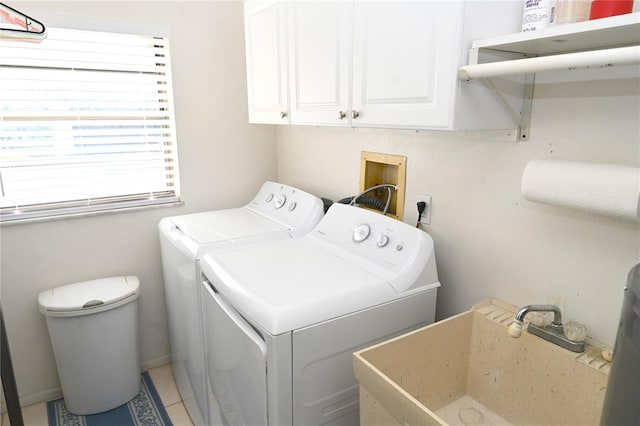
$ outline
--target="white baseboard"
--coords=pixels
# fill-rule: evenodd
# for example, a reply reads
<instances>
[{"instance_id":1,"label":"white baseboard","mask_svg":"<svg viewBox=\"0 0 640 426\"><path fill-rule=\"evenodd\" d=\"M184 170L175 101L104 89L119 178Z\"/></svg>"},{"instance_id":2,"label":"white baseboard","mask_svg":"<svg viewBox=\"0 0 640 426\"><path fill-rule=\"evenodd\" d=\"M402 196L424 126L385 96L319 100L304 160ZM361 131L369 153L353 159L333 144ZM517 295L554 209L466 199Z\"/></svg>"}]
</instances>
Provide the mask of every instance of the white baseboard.
<instances>
[{"instance_id":1,"label":"white baseboard","mask_svg":"<svg viewBox=\"0 0 640 426\"><path fill-rule=\"evenodd\" d=\"M22 407L45 401L47 401L61 397L62 393L61 387L54 388L26 395L21 396L19 400ZM144 372L156 367L164 365L171 362L170 354L150 360L144 361L141 364L141 371ZM0 409L1 414L7 411L3 400Z\"/></svg>"},{"instance_id":2,"label":"white baseboard","mask_svg":"<svg viewBox=\"0 0 640 426\"><path fill-rule=\"evenodd\" d=\"M156 367L157 367L170 363L171 361L170 355L166 355L155 359L145 361L141 363L141 370L144 372Z\"/></svg>"},{"instance_id":3,"label":"white baseboard","mask_svg":"<svg viewBox=\"0 0 640 426\"><path fill-rule=\"evenodd\" d=\"M58 398L62 396L62 391L60 387L50 389L22 396L19 399L21 408L22 407L28 406L33 404Z\"/></svg>"}]
</instances>

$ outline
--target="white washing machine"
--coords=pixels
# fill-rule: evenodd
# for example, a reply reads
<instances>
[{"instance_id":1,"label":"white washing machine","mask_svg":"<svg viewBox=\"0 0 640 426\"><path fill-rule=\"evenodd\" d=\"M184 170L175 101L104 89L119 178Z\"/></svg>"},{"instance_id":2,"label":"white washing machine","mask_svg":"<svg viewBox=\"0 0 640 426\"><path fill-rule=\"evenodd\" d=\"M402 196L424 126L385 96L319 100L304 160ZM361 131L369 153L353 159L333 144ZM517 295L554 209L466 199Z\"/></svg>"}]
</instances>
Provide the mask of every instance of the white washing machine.
<instances>
[{"instance_id":1,"label":"white washing machine","mask_svg":"<svg viewBox=\"0 0 640 426\"><path fill-rule=\"evenodd\" d=\"M371 211L335 203L314 230L301 238L260 244L204 255L201 264L203 276L203 310L208 389L210 404L210 425L359 425L358 386L352 368L352 353L361 348L434 321L438 280L432 240L429 235L404 223Z\"/></svg>"},{"instance_id":2,"label":"white washing machine","mask_svg":"<svg viewBox=\"0 0 640 426\"><path fill-rule=\"evenodd\" d=\"M209 425L206 391L203 339L201 320L200 282L200 271L198 261L204 251L216 251L258 242L296 237L310 232L324 215L323 203L319 198L295 188L272 182L266 182L251 202L242 207L164 218L159 224L162 259L173 372L180 394L193 421L198 425Z\"/></svg>"}]
</instances>

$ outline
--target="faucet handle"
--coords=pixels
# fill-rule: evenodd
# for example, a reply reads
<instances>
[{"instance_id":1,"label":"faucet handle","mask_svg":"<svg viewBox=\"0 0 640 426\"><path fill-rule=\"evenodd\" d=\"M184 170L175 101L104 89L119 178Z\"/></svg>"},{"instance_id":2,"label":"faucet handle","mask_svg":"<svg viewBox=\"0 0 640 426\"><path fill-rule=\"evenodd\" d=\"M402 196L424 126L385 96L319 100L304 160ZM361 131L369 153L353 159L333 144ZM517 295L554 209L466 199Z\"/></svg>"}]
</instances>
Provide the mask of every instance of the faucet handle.
<instances>
[{"instance_id":1,"label":"faucet handle","mask_svg":"<svg viewBox=\"0 0 640 426\"><path fill-rule=\"evenodd\" d=\"M570 341L578 343L582 342L586 339L587 331L587 327L579 322L572 321L568 321L564 326L564 332L566 336Z\"/></svg>"},{"instance_id":2,"label":"faucet handle","mask_svg":"<svg viewBox=\"0 0 640 426\"><path fill-rule=\"evenodd\" d=\"M539 327L544 327L552 324L553 318L553 312L545 311L531 311L528 316L531 322L535 325Z\"/></svg>"}]
</instances>

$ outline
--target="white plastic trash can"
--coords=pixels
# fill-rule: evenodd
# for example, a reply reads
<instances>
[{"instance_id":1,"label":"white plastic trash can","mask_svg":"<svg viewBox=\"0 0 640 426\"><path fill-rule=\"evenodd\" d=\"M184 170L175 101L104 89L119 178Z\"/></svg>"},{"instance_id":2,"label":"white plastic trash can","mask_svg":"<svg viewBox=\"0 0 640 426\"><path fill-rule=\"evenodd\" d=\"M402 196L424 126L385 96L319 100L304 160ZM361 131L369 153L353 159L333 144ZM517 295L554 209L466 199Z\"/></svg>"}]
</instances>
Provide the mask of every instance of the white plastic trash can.
<instances>
[{"instance_id":1,"label":"white plastic trash can","mask_svg":"<svg viewBox=\"0 0 640 426\"><path fill-rule=\"evenodd\" d=\"M139 279L134 276L122 276L88 281L62 286L40 293L38 299L40 311L45 315L66 406L71 413L79 415L88 415L110 410L131 400L140 390L140 367L138 341L137 299L139 295Z\"/></svg>"}]
</instances>

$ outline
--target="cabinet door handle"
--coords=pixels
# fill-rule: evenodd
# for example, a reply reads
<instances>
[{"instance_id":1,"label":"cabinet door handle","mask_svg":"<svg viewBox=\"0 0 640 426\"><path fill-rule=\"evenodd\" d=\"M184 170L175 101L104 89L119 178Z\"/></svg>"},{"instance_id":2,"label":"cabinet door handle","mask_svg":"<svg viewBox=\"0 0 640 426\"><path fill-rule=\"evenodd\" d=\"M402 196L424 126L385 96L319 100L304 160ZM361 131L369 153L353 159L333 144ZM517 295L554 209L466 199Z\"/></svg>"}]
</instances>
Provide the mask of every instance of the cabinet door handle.
<instances>
[{"instance_id":1,"label":"cabinet door handle","mask_svg":"<svg viewBox=\"0 0 640 426\"><path fill-rule=\"evenodd\" d=\"M352 110L352 119L357 119L359 116L359 112L355 110Z\"/></svg>"},{"instance_id":2,"label":"cabinet door handle","mask_svg":"<svg viewBox=\"0 0 640 426\"><path fill-rule=\"evenodd\" d=\"M281 111L280 114L280 118L283 119L287 117L287 112L283 111Z\"/></svg>"},{"instance_id":3,"label":"cabinet door handle","mask_svg":"<svg viewBox=\"0 0 640 426\"><path fill-rule=\"evenodd\" d=\"M346 117L346 113L343 111L339 111L338 114L339 119L341 120L345 118Z\"/></svg>"}]
</instances>

